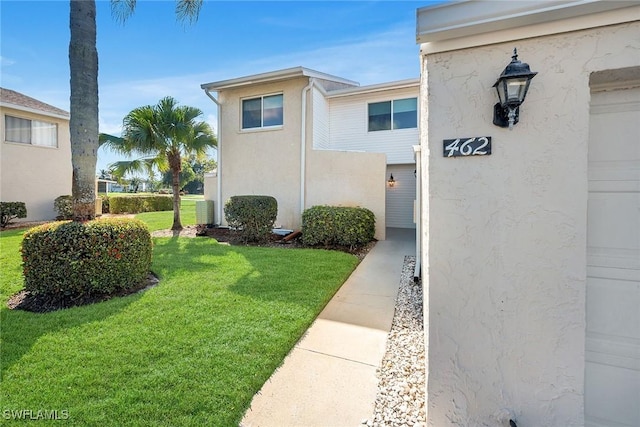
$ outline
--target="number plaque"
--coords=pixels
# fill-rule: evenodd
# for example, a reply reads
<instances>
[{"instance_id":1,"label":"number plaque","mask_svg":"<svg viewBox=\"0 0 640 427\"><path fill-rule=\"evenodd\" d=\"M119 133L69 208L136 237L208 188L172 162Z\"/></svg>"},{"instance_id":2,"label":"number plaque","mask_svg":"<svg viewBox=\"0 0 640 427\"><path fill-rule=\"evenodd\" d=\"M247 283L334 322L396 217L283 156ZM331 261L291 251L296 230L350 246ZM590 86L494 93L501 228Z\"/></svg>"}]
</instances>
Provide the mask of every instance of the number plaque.
<instances>
[{"instance_id":1,"label":"number plaque","mask_svg":"<svg viewBox=\"0 0 640 427\"><path fill-rule=\"evenodd\" d=\"M443 140L443 153L444 157L474 156L481 155L491 155L491 137L473 137L471 138L465 138L449 139Z\"/></svg>"}]
</instances>

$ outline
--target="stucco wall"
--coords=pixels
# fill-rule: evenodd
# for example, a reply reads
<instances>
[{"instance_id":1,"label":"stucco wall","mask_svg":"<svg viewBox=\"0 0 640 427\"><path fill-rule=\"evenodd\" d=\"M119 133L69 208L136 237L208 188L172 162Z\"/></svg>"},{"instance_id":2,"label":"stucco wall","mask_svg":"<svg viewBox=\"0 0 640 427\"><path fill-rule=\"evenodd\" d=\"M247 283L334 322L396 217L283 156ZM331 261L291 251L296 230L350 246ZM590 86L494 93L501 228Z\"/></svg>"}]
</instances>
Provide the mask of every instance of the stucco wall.
<instances>
[{"instance_id":1,"label":"stucco wall","mask_svg":"<svg viewBox=\"0 0 640 427\"><path fill-rule=\"evenodd\" d=\"M507 426L509 416L515 416L521 426L580 426L584 424L583 404L584 380L587 180L587 149L589 121L589 75L595 71L635 66L640 64L640 22L549 36L518 40L518 31L512 32L514 41L432 54L422 58L422 94L428 94L428 116L424 110L421 135L425 181L430 191L423 203L423 236L428 245L423 252L428 323L428 426ZM512 131L492 126L492 108L497 99L492 85L509 61L513 47L537 74L520 113L520 122ZM445 158L442 154L442 139L492 135L493 152L489 157Z\"/></svg>"},{"instance_id":2,"label":"stucco wall","mask_svg":"<svg viewBox=\"0 0 640 427\"><path fill-rule=\"evenodd\" d=\"M55 219L57 214L53 205L55 198L61 195L71 194L71 160L69 122L61 119L3 107L0 111L0 197L2 201L18 201L25 202L27 210L27 218L13 221L35 221ZM5 114L26 119L47 121L58 125L58 148L37 146L26 144L6 142L4 138Z\"/></svg>"},{"instance_id":3,"label":"stucco wall","mask_svg":"<svg viewBox=\"0 0 640 427\"><path fill-rule=\"evenodd\" d=\"M306 192L306 208L318 205L364 207L372 211L376 218L376 239L385 240L385 181L386 159L385 154L373 153L309 150L307 161L307 177L314 177L308 180Z\"/></svg>"},{"instance_id":4,"label":"stucco wall","mask_svg":"<svg viewBox=\"0 0 640 427\"><path fill-rule=\"evenodd\" d=\"M301 94L308 81L305 77L291 80L224 91L219 95L219 100L222 104L221 114L222 124L221 133L219 175L222 180L222 205L233 195L267 195L275 197L278 203L278 216L275 224L287 228L299 228L301 220L300 201L300 166L301 114ZM271 129L241 130L241 98L283 93L284 126Z\"/></svg>"}]
</instances>

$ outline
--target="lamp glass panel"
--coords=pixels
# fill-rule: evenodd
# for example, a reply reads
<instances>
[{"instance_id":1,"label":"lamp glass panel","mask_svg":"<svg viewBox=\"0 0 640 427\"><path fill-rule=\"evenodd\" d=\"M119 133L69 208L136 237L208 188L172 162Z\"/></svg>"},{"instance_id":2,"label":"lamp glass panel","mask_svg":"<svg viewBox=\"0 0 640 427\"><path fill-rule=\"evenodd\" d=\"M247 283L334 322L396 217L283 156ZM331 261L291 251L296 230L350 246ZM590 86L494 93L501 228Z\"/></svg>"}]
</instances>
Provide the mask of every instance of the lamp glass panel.
<instances>
[{"instance_id":1,"label":"lamp glass panel","mask_svg":"<svg viewBox=\"0 0 640 427\"><path fill-rule=\"evenodd\" d=\"M495 85L496 89L499 99L499 101L500 105L504 106L506 101L505 92L505 88L506 84L504 79L502 79Z\"/></svg>"},{"instance_id":2,"label":"lamp glass panel","mask_svg":"<svg viewBox=\"0 0 640 427\"><path fill-rule=\"evenodd\" d=\"M507 87L507 102L515 102L522 103L527 85L528 77L522 77L520 78L513 78L508 80L506 85Z\"/></svg>"}]
</instances>

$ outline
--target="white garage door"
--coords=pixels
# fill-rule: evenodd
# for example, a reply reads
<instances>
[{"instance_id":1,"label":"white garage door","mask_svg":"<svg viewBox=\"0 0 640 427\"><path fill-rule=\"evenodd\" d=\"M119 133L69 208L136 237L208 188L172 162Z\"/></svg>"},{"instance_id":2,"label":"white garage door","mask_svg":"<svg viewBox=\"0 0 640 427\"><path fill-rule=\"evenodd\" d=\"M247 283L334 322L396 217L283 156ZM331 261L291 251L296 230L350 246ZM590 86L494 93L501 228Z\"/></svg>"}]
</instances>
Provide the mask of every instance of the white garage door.
<instances>
[{"instance_id":1,"label":"white garage door","mask_svg":"<svg viewBox=\"0 0 640 427\"><path fill-rule=\"evenodd\" d=\"M396 182L392 188L387 184L386 195L386 227L403 228L415 228L414 217L414 201L416 197L416 188L415 165L411 164L407 165L387 165L387 180L392 174Z\"/></svg>"},{"instance_id":2,"label":"white garage door","mask_svg":"<svg viewBox=\"0 0 640 427\"><path fill-rule=\"evenodd\" d=\"M640 426L640 88L592 92L589 151L588 241L586 323L585 417L587 426Z\"/></svg>"}]
</instances>

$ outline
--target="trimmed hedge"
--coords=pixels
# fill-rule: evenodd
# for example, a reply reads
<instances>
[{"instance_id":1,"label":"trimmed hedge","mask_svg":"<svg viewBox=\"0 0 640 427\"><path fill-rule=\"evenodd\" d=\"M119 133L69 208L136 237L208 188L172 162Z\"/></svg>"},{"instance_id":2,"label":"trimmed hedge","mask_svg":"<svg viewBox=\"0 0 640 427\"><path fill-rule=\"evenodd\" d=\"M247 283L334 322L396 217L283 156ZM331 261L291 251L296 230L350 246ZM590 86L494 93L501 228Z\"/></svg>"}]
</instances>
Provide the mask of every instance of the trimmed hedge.
<instances>
[{"instance_id":1,"label":"trimmed hedge","mask_svg":"<svg viewBox=\"0 0 640 427\"><path fill-rule=\"evenodd\" d=\"M307 245L342 246L357 247L374 240L375 230L375 215L369 209L357 207L314 206L304 211L302 217L302 223L303 243Z\"/></svg>"},{"instance_id":2,"label":"trimmed hedge","mask_svg":"<svg viewBox=\"0 0 640 427\"><path fill-rule=\"evenodd\" d=\"M116 214L128 213L133 214L144 212L166 211L173 210L173 201L171 196L152 195L154 196L109 196L109 213Z\"/></svg>"},{"instance_id":3,"label":"trimmed hedge","mask_svg":"<svg viewBox=\"0 0 640 427\"><path fill-rule=\"evenodd\" d=\"M111 218L82 222L56 222L34 227L25 232L21 248L23 263L24 289L33 295L47 301L65 306L80 304L97 296L110 295L119 291L136 287L145 279L150 269L152 252L152 242L148 227L142 221L126 218Z\"/></svg>"},{"instance_id":4,"label":"trimmed hedge","mask_svg":"<svg viewBox=\"0 0 640 427\"><path fill-rule=\"evenodd\" d=\"M26 206L24 202L0 202L0 228L6 227L13 219L20 218L27 218L27 211Z\"/></svg>"},{"instance_id":5,"label":"trimmed hedge","mask_svg":"<svg viewBox=\"0 0 640 427\"><path fill-rule=\"evenodd\" d=\"M59 220L72 219L73 213L73 203L71 195L64 195L57 197L54 201L54 208L59 215L55 218Z\"/></svg>"},{"instance_id":6,"label":"trimmed hedge","mask_svg":"<svg viewBox=\"0 0 640 427\"><path fill-rule=\"evenodd\" d=\"M232 196L225 204L224 210L226 219L229 226L238 229L243 240L247 242L255 242L267 240L271 234L277 215L277 202L274 197L261 195L244 195L240 196Z\"/></svg>"},{"instance_id":7,"label":"trimmed hedge","mask_svg":"<svg viewBox=\"0 0 640 427\"><path fill-rule=\"evenodd\" d=\"M110 213L110 198L108 195L104 194L100 194L99 197L101 198L102 202L102 212L103 214L108 213Z\"/></svg>"}]
</instances>

